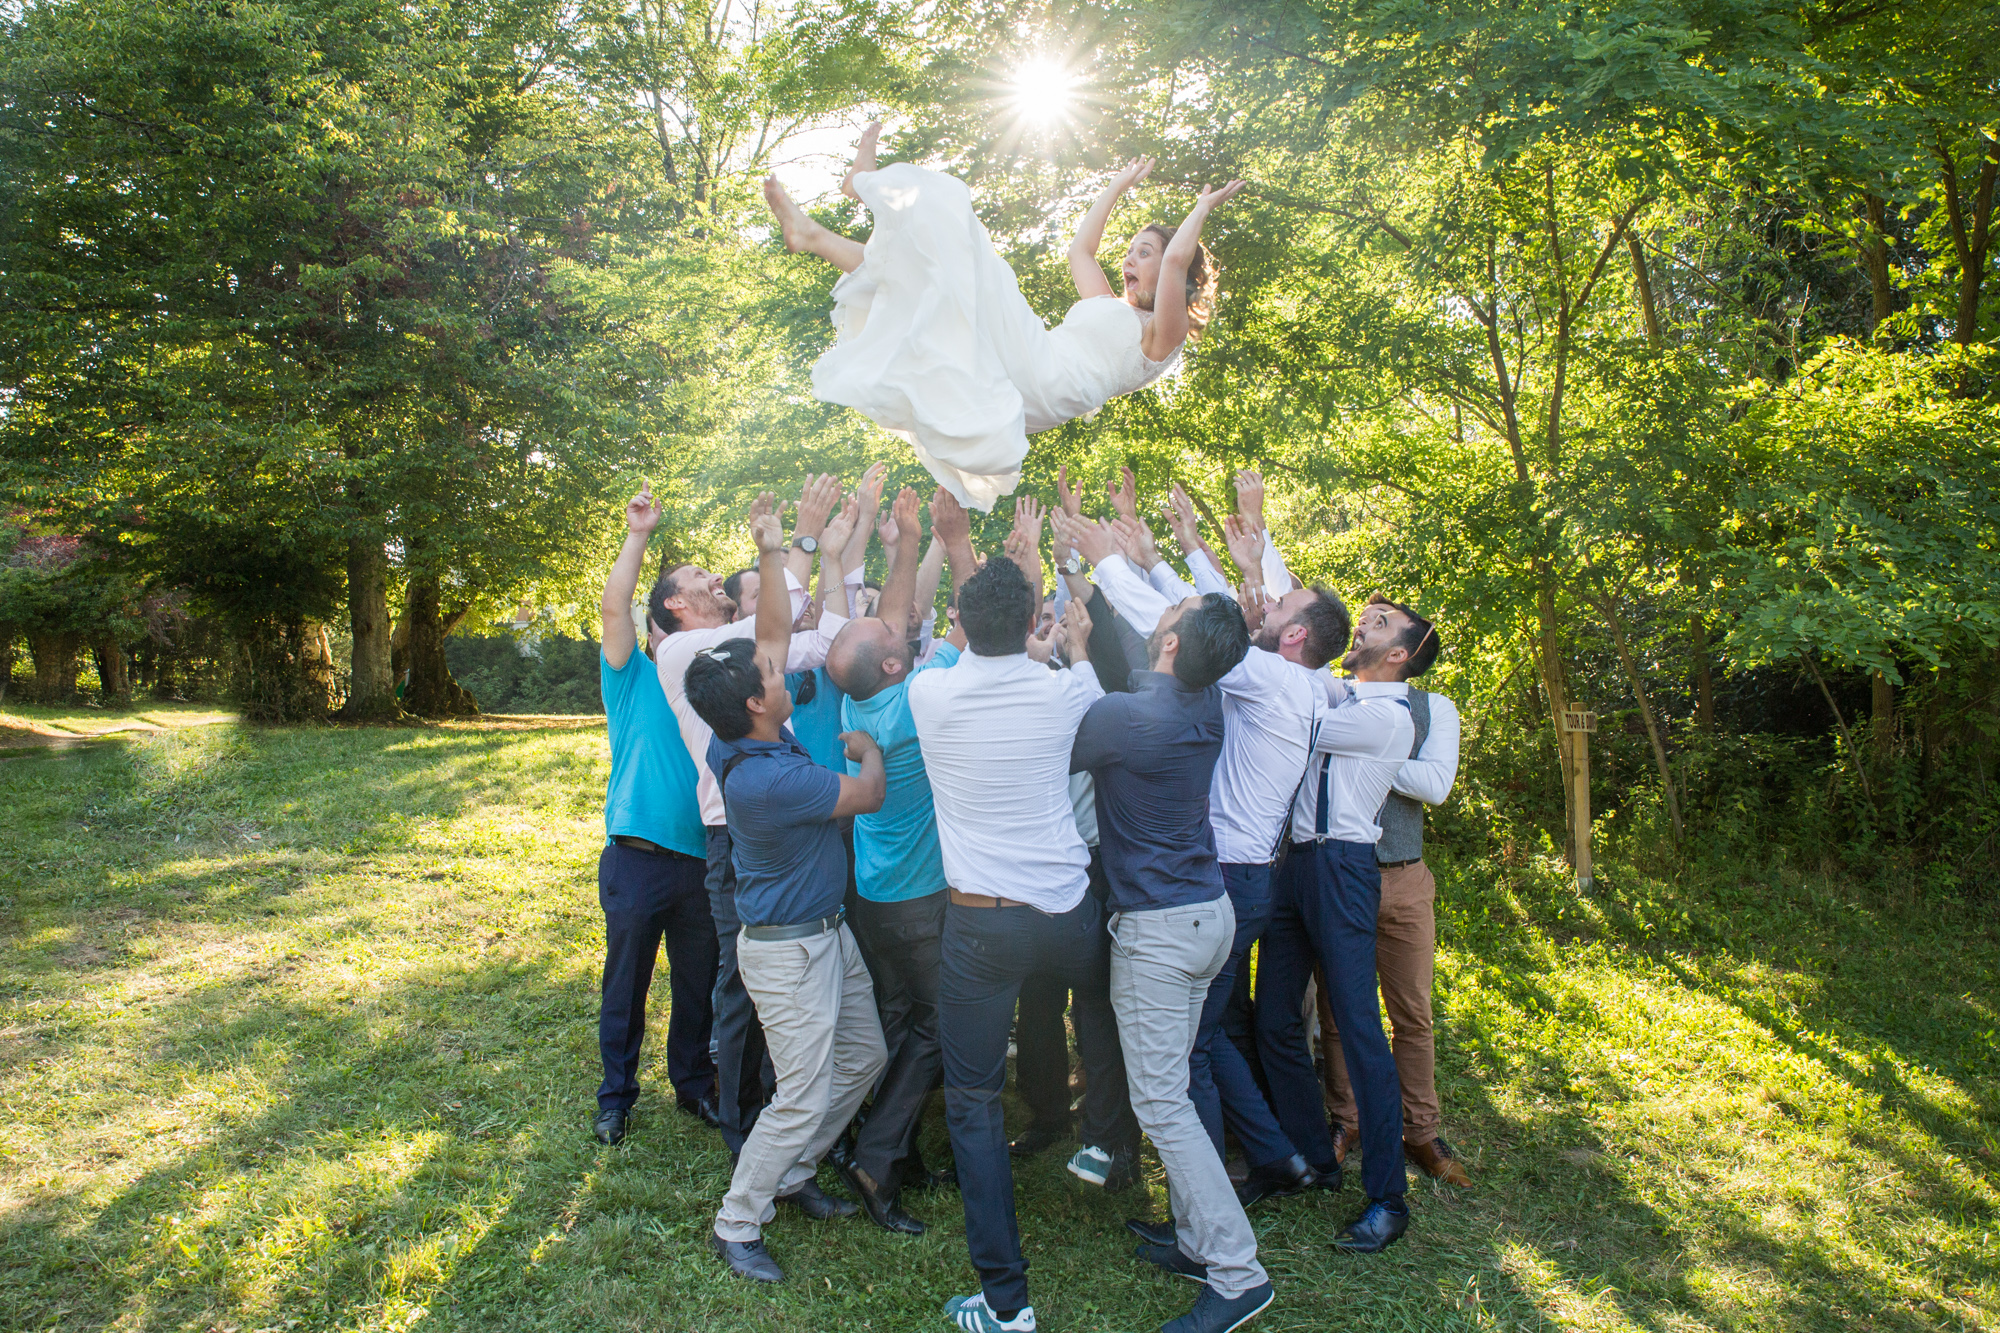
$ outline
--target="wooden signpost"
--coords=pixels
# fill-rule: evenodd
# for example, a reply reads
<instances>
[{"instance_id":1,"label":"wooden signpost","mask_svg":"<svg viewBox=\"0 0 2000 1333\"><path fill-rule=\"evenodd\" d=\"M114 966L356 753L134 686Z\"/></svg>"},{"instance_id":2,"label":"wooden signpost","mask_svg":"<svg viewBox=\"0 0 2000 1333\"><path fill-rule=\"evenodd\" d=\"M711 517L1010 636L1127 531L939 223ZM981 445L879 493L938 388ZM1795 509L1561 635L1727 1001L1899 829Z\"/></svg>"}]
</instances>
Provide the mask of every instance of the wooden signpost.
<instances>
[{"instance_id":1,"label":"wooden signpost","mask_svg":"<svg viewBox=\"0 0 2000 1333\"><path fill-rule=\"evenodd\" d=\"M1591 843L1592 826L1590 803L1588 736L1597 730L1597 718L1594 712L1579 708L1566 708L1563 712L1563 729L1572 736L1573 767L1572 771L1571 838L1575 856L1574 868L1578 890L1587 892L1592 886L1593 870Z\"/></svg>"}]
</instances>

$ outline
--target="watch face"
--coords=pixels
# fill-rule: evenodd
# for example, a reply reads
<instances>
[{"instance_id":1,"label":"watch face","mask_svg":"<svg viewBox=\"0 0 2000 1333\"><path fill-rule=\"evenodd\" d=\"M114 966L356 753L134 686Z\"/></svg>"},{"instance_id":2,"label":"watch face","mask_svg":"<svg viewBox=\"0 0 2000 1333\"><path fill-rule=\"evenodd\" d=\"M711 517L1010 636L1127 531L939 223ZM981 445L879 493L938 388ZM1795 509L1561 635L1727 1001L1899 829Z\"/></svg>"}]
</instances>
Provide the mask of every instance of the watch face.
<instances>
[{"instance_id":1,"label":"watch face","mask_svg":"<svg viewBox=\"0 0 2000 1333\"><path fill-rule=\"evenodd\" d=\"M1065 560L1063 567L1066 573L1076 575L1082 573L1082 562L1079 557L1072 555Z\"/></svg>"},{"instance_id":2,"label":"watch face","mask_svg":"<svg viewBox=\"0 0 2000 1333\"><path fill-rule=\"evenodd\" d=\"M800 550L811 555L817 551L819 544L816 538L806 535L798 538L795 543Z\"/></svg>"}]
</instances>

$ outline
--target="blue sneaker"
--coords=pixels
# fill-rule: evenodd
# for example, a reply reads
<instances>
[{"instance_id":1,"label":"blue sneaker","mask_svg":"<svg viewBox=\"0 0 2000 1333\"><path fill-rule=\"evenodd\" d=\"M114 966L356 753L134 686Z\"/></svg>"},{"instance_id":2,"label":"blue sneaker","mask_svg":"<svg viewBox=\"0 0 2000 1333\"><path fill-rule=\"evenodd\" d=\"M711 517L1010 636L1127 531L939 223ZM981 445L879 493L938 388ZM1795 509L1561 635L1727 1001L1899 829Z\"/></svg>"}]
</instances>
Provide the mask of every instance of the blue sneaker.
<instances>
[{"instance_id":1,"label":"blue sneaker","mask_svg":"<svg viewBox=\"0 0 2000 1333\"><path fill-rule=\"evenodd\" d=\"M1084 1146L1068 1160L1067 1168L1071 1173L1087 1183L1101 1187L1105 1184L1113 1164L1111 1152L1096 1146Z\"/></svg>"},{"instance_id":2,"label":"blue sneaker","mask_svg":"<svg viewBox=\"0 0 2000 1333\"><path fill-rule=\"evenodd\" d=\"M1162 1325L1159 1333L1227 1333L1244 1325L1269 1306L1275 1297L1272 1285L1268 1281L1233 1298L1221 1296L1211 1287L1204 1287L1194 1306L1188 1314Z\"/></svg>"},{"instance_id":3,"label":"blue sneaker","mask_svg":"<svg viewBox=\"0 0 2000 1333\"><path fill-rule=\"evenodd\" d=\"M1022 1307L1012 1320L1000 1321L988 1304L981 1291L970 1296L952 1298L945 1303L944 1312L952 1322L967 1333L1036 1333L1036 1322L1032 1306Z\"/></svg>"}]
</instances>

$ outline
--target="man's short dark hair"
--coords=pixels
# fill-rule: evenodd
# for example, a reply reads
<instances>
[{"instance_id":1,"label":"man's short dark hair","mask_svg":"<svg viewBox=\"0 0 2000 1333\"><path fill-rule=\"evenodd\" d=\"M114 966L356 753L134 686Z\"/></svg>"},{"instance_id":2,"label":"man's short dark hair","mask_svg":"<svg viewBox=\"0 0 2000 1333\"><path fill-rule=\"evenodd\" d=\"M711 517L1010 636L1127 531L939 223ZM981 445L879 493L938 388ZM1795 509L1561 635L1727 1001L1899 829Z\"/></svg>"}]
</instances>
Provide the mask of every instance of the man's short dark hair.
<instances>
[{"instance_id":1,"label":"man's short dark hair","mask_svg":"<svg viewBox=\"0 0 2000 1333\"><path fill-rule=\"evenodd\" d=\"M958 600L959 620L971 651L982 656L1003 656L1025 652L1026 638L1035 624L1039 608L1038 598L1019 567L1008 557L996 555L960 587Z\"/></svg>"},{"instance_id":2,"label":"man's short dark hair","mask_svg":"<svg viewBox=\"0 0 2000 1333\"><path fill-rule=\"evenodd\" d=\"M1172 630L1180 639L1172 673L1183 683L1197 689L1204 689L1213 684L1242 661L1250 646L1250 635L1241 609L1235 600L1221 593L1203 595L1200 606L1182 614Z\"/></svg>"},{"instance_id":3,"label":"man's short dark hair","mask_svg":"<svg viewBox=\"0 0 2000 1333\"><path fill-rule=\"evenodd\" d=\"M1406 617L1409 623L1398 638L1396 645L1406 649L1408 656L1402 668L1400 679L1406 680L1424 674L1434 663L1441 649L1441 643L1432 622L1404 604L1379 593L1370 596L1369 605L1387 605Z\"/></svg>"},{"instance_id":4,"label":"man's short dark hair","mask_svg":"<svg viewBox=\"0 0 2000 1333\"><path fill-rule=\"evenodd\" d=\"M1344 653L1351 640L1352 624L1350 615L1342 600L1324 585L1313 585L1314 600L1301 609L1292 619L1307 629L1307 636L1300 646L1300 661L1315 671Z\"/></svg>"},{"instance_id":5,"label":"man's short dark hair","mask_svg":"<svg viewBox=\"0 0 2000 1333\"><path fill-rule=\"evenodd\" d=\"M746 701L763 695L763 677L756 660L755 642L746 638L736 638L697 652L685 672L684 687L688 700L702 720L724 741L738 740L750 733L753 720Z\"/></svg>"},{"instance_id":6,"label":"man's short dark hair","mask_svg":"<svg viewBox=\"0 0 2000 1333\"><path fill-rule=\"evenodd\" d=\"M648 613L654 625L663 633L670 634L678 632L681 628L677 615L665 606L666 600L677 595L679 591L674 576L682 566L663 567L650 592L648 602Z\"/></svg>"},{"instance_id":7,"label":"man's short dark hair","mask_svg":"<svg viewBox=\"0 0 2000 1333\"><path fill-rule=\"evenodd\" d=\"M740 591L743 577L747 574L758 573L758 567L753 565L732 574L726 578L723 584L723 591L730 601L740 606L741 600Z\"/></svg>"}]
</instances>

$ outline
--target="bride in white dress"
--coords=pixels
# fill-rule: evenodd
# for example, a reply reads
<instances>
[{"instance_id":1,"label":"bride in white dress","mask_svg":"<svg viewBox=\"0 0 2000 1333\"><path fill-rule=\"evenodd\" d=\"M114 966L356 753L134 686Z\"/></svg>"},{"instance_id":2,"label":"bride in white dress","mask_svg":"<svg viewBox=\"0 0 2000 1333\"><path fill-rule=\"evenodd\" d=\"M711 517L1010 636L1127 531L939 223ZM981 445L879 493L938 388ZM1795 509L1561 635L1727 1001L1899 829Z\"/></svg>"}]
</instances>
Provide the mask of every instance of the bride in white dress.
<instances>
[{"instance_id":1,"label":"bride in white dress","mask_svg":"<svg viewBox=\"0 0 2000 1333\"><path fill-rule=\"evenodd\" d=\"M874 167L879 123L869 125L841 189L870 208L875 227L866 246L825 228L802 211L772 177L763 188L791 251L817 254L841 269L832 316L839 340L813 367L814 396L855 408L912 444L919 459L961 503L985 511L1017 485L1029 435L1094 412L1110 399L1143 388L1176 366L1186 339L1199 334L1213 310L1214 266L1199 238L1207 214L1243 188L1240 180L1203 193L1179 227L1151 224L1132 237L1122 263L1123 294L1114 293L1096 257L1108 216L1119 198L1151 172L1152 159L1136 160L1109 183L1084 216L1067 256L1079 299L1058 327L1049 330L1020 293L1014 273L996 253L961 180L905 163Z\"/></svg>"}]
</instances>

